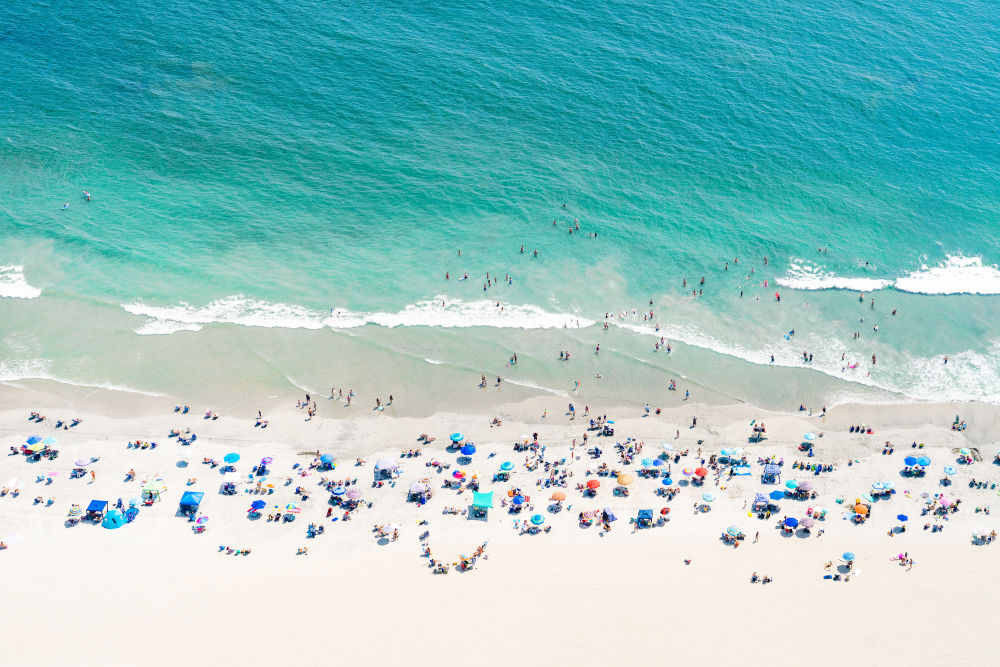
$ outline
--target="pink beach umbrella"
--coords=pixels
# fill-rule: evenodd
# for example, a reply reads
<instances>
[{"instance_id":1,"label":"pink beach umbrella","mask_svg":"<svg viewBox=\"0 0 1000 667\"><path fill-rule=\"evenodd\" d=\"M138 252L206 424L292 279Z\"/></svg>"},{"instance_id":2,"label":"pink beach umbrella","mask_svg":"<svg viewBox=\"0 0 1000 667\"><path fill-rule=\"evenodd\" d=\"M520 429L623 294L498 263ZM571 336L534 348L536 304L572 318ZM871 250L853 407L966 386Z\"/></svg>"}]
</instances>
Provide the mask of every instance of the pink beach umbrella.
<instances>
[{"instance_id":1,"label":"pink beach umbrella","mask_svg":"<svg viewBox=\"0 0 1000 667\"><path fill-rule=\"evenodd\" d=\"M361 490L356 488L351 488L346 494L347 498L351 500L357 500L361 498L363 494Z\"/></svg>"}]
</instances>

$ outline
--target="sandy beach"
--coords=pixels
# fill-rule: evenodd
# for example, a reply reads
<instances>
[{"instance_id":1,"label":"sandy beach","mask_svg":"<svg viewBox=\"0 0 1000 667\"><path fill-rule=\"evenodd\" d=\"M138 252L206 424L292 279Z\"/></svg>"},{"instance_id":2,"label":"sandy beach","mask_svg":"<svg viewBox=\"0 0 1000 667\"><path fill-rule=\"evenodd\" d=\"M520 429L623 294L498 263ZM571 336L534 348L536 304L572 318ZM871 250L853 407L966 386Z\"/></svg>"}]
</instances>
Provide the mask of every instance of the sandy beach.
<instances>
[{"instance_id":1,"label":"sandy beach","mask_svg":"<svg viewBox=\"0 0 1000 667\"><path fill-rule=\"evenodd\" d=\"M318 415L310 420L293 397L265 408L266 428L258 428L256 408L204 418L211 405L192 405L188 414L173 412L176 401L112 392L38 386L0 391L0 434L15 450L1 460L0 534L9 616L2 629L7 664L173 664L178 661L319 664L333 657L366 664L432 664L457 654L481 663L646 660L655 656L711 664L874 659L892 664L969 664L997 658L998 604L986 587L996 563L995 544L971 540L1000 526L984 509L996 501L998 408L983 405L851 406L782 414L741 406L685 405L647 414L641 405L579 406L573 420L563 398L534 398L505 403L502 389L493 395L494 409L411 417L317 396ZM138 504L134 521L112 530L97 522L66 526L70 506L138 498L152 479L167 487L152 505ZM58 458L33 461L19 449L32 436L57 438ZM473 474L495 501L485 520L469 518ZM197 512L205 531L178 511L180 497L191 490L205 493ZM221 495L223 456L238 453L236 494ZM345 489L361 491L360 504L347 521L323 481L342 499ZM751 474L732 476L719 454L737 447ZM756 493L783 496L765 519L751 511ZM930 457L924 478L902 477L907 456ZM375 461L392 460L400 469L380 486L373 486ZM606 510L616 517L606 533L599 520L584 528L579 513ZM425 478L433 494L425 505L407 501L408 489ZM942 493L959 508L943 517L923 512ZM467 464L448 439L456 431L477 448ZM826 510L809 531L779 529L785 517L802 521ZM762 484L763 458L781 463L778 483ZM613 419L614 437L587 430L597 414ZM265 457L272 457L261 494L250 470ZM617 477L598 474L599 465L632 478L619 496ZM643 509L653 510L653 526L637 529L632 522ZM795 499L787 481L812 484L804 500ZM736 548L721 538L731 525L745 535ZM334 470L316 471L317 453L333 455ZM173 429L198 435L188 446L166 436ZM292 521L268 521L292 503L299 507ZM748 443L752 424L766 424L766 440ZM892 492L870 502L862 497L886 481ZM461 491L443 487L458 469L466 473ZM870 508L868 520L854 523L856 499ZM527 497L523 511L511 513L514 488ZM647 469L672 474L671 486L641 473ZM797 462L834 467L818 474L798 469ZM510 481L493 480L504 461L511 463ZM577 489L593 479L601 484L592 498ZM82 477L70 479L75 462L91 460ZM247 518L252 501L264 501L260 519ZM564 461L546 487L545 464ZM455 566L487 545L465 572ZM961 630L961 641L938 629L943 623ZM969 426L961 432L950 428L957 412ZM814 433L812 458L798 448ZM536 533L523 531L534 515L542 517ZM55 422L78 418L79 426L56 429ZM434 574L431 560L448 565L448 574ZM556 491L566 493L558 511L550 499ZM677 490L672 500L656 494L660 487ZM873 433L849 433L850 426L862 424ZM127 447L135 441L157 443L156 448ZM706 467L703 487L694 484L700 467ZM430 445L416 442L424 432L436 438ZM43 422L28 421L33 410L47 416ZM973 463L955 462L967 448ZM309 539L309 523L324 531ZM841 556L854 553L850 570ZM400 456L419 447L420 457Z\"/></svg>"}]
</instances>

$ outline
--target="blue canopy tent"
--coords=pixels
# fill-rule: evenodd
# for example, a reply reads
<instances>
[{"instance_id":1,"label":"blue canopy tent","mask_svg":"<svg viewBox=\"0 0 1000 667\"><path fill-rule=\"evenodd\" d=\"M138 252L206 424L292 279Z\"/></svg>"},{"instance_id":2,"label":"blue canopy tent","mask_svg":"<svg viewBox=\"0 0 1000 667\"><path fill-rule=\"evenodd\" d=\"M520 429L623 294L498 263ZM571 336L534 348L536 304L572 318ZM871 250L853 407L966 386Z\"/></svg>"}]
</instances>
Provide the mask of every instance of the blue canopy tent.
<instances>
[{"instance_id":1,"label":"blue canopy tent","mask_svg":"<svg viewBox=\"0 0 1000 667\"><path fill-rule=\"evenodd\" d=\"M473 500L471 506L470 516L474 518L486 518L488 514L488 510L493 508L493 491L487 492L473 492Z\"/></svg>"},{"instance_id":2,"label":"blue canopy tent","mask_svg":"<svg viewBox=\"0 0 1000 667\"><path fill-rule=\"evenodd\" d=\"M753 503L753 509L756 511L761 511L766 510L769 504L769 499L767 495L763 493L756 493Z\"/></svg>"},{"instance_id":3,"label":"blue canopy tent","mask_svg":"<svg viewBox=\"0 0 1000 667\"><path fill-rule=\"evenodd\" d=\"M781 467L775 464L768 464L764 466L764 470L762 474L762 483L769 484L780 482L781 472Z\"/></svg>"},{"instance_id":4,"label":"blue canopy tent","mask_svg":"<svg viewBox=\"0 0 1000 667\"><path fill-rule=\"evenodd\" d=\"M653 517L653 511L650 509L644 509L638 511L636 522L640 527L643 527L652 525Z\"/></svg>"},{"instance_id":5,"label":"blue canopy tent","mask_svg":"<svg viewBox=\"0 0 1000 667\"><path fill-rule=\"evenodd\" d=\"M105 500L92 500L88 506L86 511L88 516L95 515L99 518L102 518L107 511L109 504L109 502Z\"/></svg>"},{"instance_id":6,"label":"blue canopy tent","mask_svg":"<svg viewBox=\"0 0 1000 667\"><path fill-rule=\"evenodd\" d=\"M606 521L610 522L618 520L614 514L610 508L606 507L603 510L603 517Z\"/></svg>"},{"instance_id":7,"label":"blue canopy tent","mask_svg":"<svg viewBox=\"0 0 1000 667\"><path fill-rule=\"evenodd\" d=\"M180 510L186 512L197 511L204 496L204 492L193 492L189 491L184 493L180 501Z\"/></svg>"}]
</instances>

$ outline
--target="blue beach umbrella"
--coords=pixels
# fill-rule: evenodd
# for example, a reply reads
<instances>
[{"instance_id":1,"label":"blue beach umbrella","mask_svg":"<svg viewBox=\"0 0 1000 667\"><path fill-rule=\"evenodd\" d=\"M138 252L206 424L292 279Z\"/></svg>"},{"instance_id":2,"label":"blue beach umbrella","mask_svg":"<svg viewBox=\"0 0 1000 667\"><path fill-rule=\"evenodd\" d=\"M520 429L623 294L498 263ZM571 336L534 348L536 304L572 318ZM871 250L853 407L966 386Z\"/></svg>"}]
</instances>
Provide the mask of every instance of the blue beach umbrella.
<instances>
[{"instance_id":1,"label":"blue beach umbrella","mask_svg":"<svg viewBox=\"0 0 1000 667\"><path fill-rule=\"evenodd\" d=\"M930 457L925 456L917 457L917 464L921 466L925 466L930 465L931 461Z\"/></svg>"},{"instance_id":2,"label":"blue beach umbrella","mask_svg":"<svg viewBox=\"0 0 1000 667\"><path fill-rule=\"evenodd\" d=\"M792 479L785 482L785 487L792 490L796 489L798 487L798 483L796 480Z\"/></svg>"},{"instance_id":3,"label":"blue beach umbrella","mask_svg":"<svg viewBox=\"0 0 1000 667\"><path fill-rule=\"evenodd\" d=\"M132 506L138 505L142 503L142 500L138 497L134 497L129 500L129 505Z\"/></svg>"},{"instance_id":4,"label":"blue beach umbrella","mask_svg":"<svg viewBox=\"0 0 1000 667\"><path fill-rule=\"evenodd\" d=\"M473 455L476 451L475 446L471 445L465 445L460 450L462 455L467 456Z\"/></svg>"},{"instance_id":5,"label":"blue beach umbrella","mask_svg":"<svg viewBox=\"0 0 1000 667\"><path fill-rule=\"evenodd\" d=\"M657 466L656 467L660 466L665 465L665 462L661 459L657 458L653 460L653 466Z\"/></svg>"},{"instance_id":6,"label":"blue beach umbrella","mask_svg":"<svg viewBox=\"0 0 1000 667\"><path fill-rule=\"evenodd\" d=\"M908 516L904 514L900 514L896 517L900 522L904 522L908 520Z\"/></svg>"},{"instance_id":7,"label":"blue beach umbrella","mask_svg":"<svg viewBox=\"0 0 1000 667\"><path fill-rule=\"evenodd\" d=\"M328 464L333 462L334 458L332 455L328 454L324 454L320 457L320 461L325 464Z\"/></svg>"},{"instance_id":8,"label":"blue beach umbrella","mask_svg":"<svg viewBox=\"0 0 1000 667\"><path fill-rule=\"evenodd\" d=\"M949 475L954 475L957 471L957 469L953 466L949 465L944 468L944 472Z\"/></svg>"},{"instance_id":9,"label":"blue beach umbrella","mask_svg":"<svg viewBox=\"0 0 1000 667\"><path fill-rule=\"evenodd\" d=\"M793 517L789 517L784 520L784 525L791 528L795 528L799 525L799 521Z\"/></svg>"},{"instance_id":10,"label":"blue beach umbrella","mask_svg":"<svg viewBox=\"0 0 1000 667\"><path fill-rule=\"evenodd\" d=\"M784 499L785 495L784 492L776 490L777 491L772 491L769 495L770 500L779 500Z\"/></svg>"},{"instance_id":11,"label":"blue beach umbrella","mask_svg":"<svg viewBox=\"0 0 1000 667\"><path fill-rule=\"evenodd\" d=\"M509 471L513 470L514 466L515 465L508 461L504 461L500 466L500 470L509 472Z\"/></svg>"},{"instance_id":12,"label":"blue beach umbrella","mask_svg":"<svg viewBox=\"0 0 1000 667\"><path fill-rule=\"evenodd\" d=\"M104 518L102 524L103 527L109 529L115 529L119 528L127 523L126 518L123 513L116 509L114 509L107 513Z\"/></svg>"},{"instance_id":13,"label":"blue beach umbrella","mask_svg":"<svg viewBox=\"0 0 1000 667\"><path fill-rule=\"evenodd\" d=\"M251 503L251 510L258 510L262 509L266 507L267 503L261 500L256 500Z\"/></svg>"},{"instance_id":14,"label":"blue beach umbrella","mask_svg":"<svg viewBox=\"0 0 1000 667\"><path fill-rule=\"evenodd\" d=\"M715 494L711 492L706 492L702 495L702 499L706 502L713 502L716 498Z\"/></svg>"},{"instance_id":15,"label":"blue beach umbrella","mask_svg":"<svg viewBox=\"0 0 1000 667\"><path fill-rule=\"evenodd\" d=\"M541 525L545 520L543 516L539 514L535 514L530 518L530 522L534 525Z\"/></svg>"},{"instance_id":16,"label":"blue beach umbrella","mask_svg":"<svg viewBox=\"0 0 1000 667\"><path fill-rule=\"evenodd\" d=\"M804 440L811 441L815 439L816 439L817 435L813 432L808 432L803 435Z\"/></svg>"},{"instance_id":17,"label":"blue beach umbrella","mask_svg":"<svg viewBox=\"0 0 1000 667\"><path fill-rule=\"evenodd\" d=\"M667 477L663 479L661 483L666 486L669 486L673 484L673 480L671 478Z\"/></svg>"},{"instance_id":18,"label":"blue beach umbrella","mask_svg":"<svg viewBox=\"0 0 1000 667\"><path fill-rule=\"evenodd\" d=\"M731 450L727 448L723 448L719 451L721 456L725 456L727 457L731 455Z\"/></svg>"},{"instance_id":19,"label":"blue beach umbrella","mask_svg":"<svg viewBox=\"0 0 1000 667\"><path fill-rule=\"evenodd\" d=\"M727 531L728 534L734 537L738 536L740 534L740 530L737 526L733 525L728 528Z\"/></svg>"},{"instance_id":20,"label":"blue beach umbrella","mask_svg":"<svg viewBox=\"0 0 1000 667\"><path fill-rule=\"evenodd\" d=\"M227 453L223 458L224 462L231 464L239 461L241 457L236 453Z\"/></svg>"},{"instance_id":21,"label":"blue beach umbrella","mask_svg":"<svg viewBox=\"0 0 1000 667\"><path fill-rule=\"evenodd\" d=\"M872 484L872 488L876 490L883 490L884 488L884 483L882 482L875 482Z\"/></svg>"},{"instance_id":22,"label":"blue beach umbrella","mask_svg":"<svg viewBox=\"0 0 1000 667\"><path fill-rule=\"evenodd\" d=\"M645 458L641 460L641 466L645 468L649 468L653 466L653 460L650 458Z\"/></svg>"},{"instance_id":23,"label":"blue beach umbrella","mask_svg":"<svg viewBox=\"0 0 1000 667\"><path fill-rule=\"evenodd\" d=\"M883 482L883 486L885 490L891 490L895 488L896 484L893 480L887 480Z\"/></svg>"},{"instance_id":24,"label":"blue beach umbrella","mask_svg":"<svg viewBox=\"0 0 1000 667\"><path fill-rule=\"evenodd\" d=\"M45 445L49 446L54 445L58 443L58 439L53 436L48 436L43 439L42 442Z\"/></svg>"},{"instance_id":25,"label":"blue beach umbrella","mask_svg":"<svg viewBox=\"0 0 1000 667\"><path fill-rule=\"evenodd\" d=\"M26 442L29 446L30 445L36 444L42 441L42 440L41 436L34 435L27 438Z\"/></svg>"},{"instance_id":26,"label":"blue beach umbrella","mask_svg":"<svg viewBox=\"0 0 1000 667\"><path fill-rule=\"evenodd\" d=\"M525 501L525 499L523 495L517 495L512 498L512 503L516 505L522 505Z\"/></svg>"},{"instance_id":27,"label":"blue beach umbrella","mask_svg":"<svg viewBox=\"0 0 1000 667\"><path fill-rule=\"evenodd\" d=\"M855 560L855 554L852 552L846 552L842 554L842 559L845 561L851 561Z\"/></svg>"},{"instance_id":28,"label":"blue beach umbrella","mask_svg":"<svg viewBox=\"0 0 1000 667\"><path fill-rule=\"evenodd\" d=\"M343 495L346 491L347 490L343 487L337 486L331 493L336 496L338 496Z\"/></svg>"},{"instance_id":29,"label":"blue beach umbrella","mask_svg":"<svg viewBox=\"0 0 1000 667\"><path fill-rule=\"evenodd\" d=\"M917 464L917 458L912 456L908 456L904 458L904 465L908 466L912 466Z\"/></svg>"},{"instance_id":30,"label":"blue beach umbrella","mask_svg":"<svg viewBox=\"0 0 1000 667\"><path fill-rule=\"evenodd\" d=\"M462 434L458 432L451 434L450 438L452 442L459 442L464 439Z\"/></svg>"}]
</instances>

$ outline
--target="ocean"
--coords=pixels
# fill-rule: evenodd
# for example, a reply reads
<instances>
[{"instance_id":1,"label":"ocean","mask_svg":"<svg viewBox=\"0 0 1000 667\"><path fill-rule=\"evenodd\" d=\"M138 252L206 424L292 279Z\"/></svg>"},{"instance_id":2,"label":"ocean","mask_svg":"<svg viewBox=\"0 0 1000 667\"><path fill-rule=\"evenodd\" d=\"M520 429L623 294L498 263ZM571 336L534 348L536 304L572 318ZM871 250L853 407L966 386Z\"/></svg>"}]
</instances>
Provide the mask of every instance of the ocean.
<instances>
[{"instance_id":1,"label":"ocean","mask_svg":"<svg viewBox=\"0 0 1000 667\"><path fill-rule=\"evenodd\" d=\"M94 2L24 2L0 6L0 314L0 382L40 379L185 397L281 396L336 387L418 393L440 408L443 394L473 390L481 374L502 375L528 393L646 401L663 401L671 378L695 392L773 407L853 400L1000 400L1000 7L966 0L878 3L853 1L512 3L241 2L139 1L120 6Z\"/></svg>"}]
</instances>

